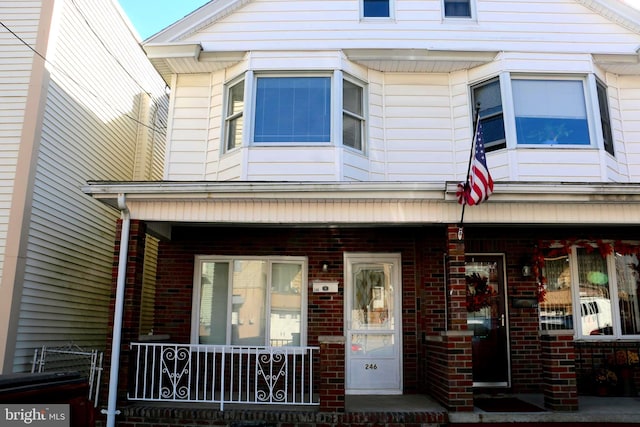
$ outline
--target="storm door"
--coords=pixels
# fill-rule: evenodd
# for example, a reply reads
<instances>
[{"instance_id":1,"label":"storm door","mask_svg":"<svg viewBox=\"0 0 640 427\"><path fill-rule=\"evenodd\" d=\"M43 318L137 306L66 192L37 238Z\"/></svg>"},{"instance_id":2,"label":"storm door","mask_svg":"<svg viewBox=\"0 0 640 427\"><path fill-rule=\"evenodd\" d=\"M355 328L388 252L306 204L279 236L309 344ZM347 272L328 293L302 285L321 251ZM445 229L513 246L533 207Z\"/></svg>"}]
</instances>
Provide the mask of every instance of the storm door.
<instances>
[{"instance_id":1,"label":"storm door","mask_svg":"<svg viewBox=\"0 0 640 427\"><path fill-rule=\"evenodd\" d=\"M345 320L346 342L346 394L402 394L402 379L401 362L402 358L400 329L401 325L401 276L400 272L401 260L399 254L355 254L346 253L345 258Z\"/></svg>"},{"instance_id":2,"label":"storm door","mask_svg":"<svg viewBox=\"0 0 640 427\"><path fill-rule=\"evenodd\" d=\"M503 255L481 255L467 254L465 273L467 288L467 321L468 329L474 332L472 344L473 382L474 387L508 387L510 383L510 369L508 319Z\"/></svg>"}]
</instances>

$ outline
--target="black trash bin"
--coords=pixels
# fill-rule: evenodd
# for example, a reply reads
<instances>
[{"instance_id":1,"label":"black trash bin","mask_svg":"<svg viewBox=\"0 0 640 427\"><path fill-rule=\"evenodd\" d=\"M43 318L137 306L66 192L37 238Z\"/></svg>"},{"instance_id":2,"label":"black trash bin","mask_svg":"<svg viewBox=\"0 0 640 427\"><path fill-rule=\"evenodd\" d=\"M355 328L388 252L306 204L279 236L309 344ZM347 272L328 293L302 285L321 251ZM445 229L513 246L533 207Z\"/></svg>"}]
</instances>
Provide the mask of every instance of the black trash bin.
<instances>
[{"instance_id":1,"label":"black trash bin","mask_svg":"<svg viewBox=\"0 0 640 427\"><path fill-rule=\"evenodd\" d=\"M94 408L88 398L89 388L88 380L84 375L74 372L50 373L32 373L0 375L0 404L68 404L70 408L70 427L91 427L95 426Z\"/></svg>"}]
</instances>

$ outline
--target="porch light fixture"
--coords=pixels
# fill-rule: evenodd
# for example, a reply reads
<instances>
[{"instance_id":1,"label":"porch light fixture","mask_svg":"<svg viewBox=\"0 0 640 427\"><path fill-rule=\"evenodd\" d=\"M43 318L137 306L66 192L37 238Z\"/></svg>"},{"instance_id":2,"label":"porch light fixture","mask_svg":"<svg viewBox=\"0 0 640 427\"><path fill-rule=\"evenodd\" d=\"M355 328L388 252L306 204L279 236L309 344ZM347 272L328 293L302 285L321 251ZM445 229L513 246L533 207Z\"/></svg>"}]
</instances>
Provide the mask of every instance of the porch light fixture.
<instances>
[{"instance_id":1,"label":"porch light fixture","mask_svg":"<svg viewBox=\"0 0 640 427\"><path fill-rule=\"evenodd\" d=\"M321 264L320 262L322 272L327 272L329 268L329 262L327 261L321 261Z\"/></svg>"},{"instance_id":2,"label":"porch light fixture","mask_svg":"<svg viewBox=\"0 0 640 427\"><path fill-rule=\"evenodd\" d=\"M525 277L530 277L531 275L531 266L527 265L523 265L522 268L522 276Z\"/></svg>"}]
</instances>

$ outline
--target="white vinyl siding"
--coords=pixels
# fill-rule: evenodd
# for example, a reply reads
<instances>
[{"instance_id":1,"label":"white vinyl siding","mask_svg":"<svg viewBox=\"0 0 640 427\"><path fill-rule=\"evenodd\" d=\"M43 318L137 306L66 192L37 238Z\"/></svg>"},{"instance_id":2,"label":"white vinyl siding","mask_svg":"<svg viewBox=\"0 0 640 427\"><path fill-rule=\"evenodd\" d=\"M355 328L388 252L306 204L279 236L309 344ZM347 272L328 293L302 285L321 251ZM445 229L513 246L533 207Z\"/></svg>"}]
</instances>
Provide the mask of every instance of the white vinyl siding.
<instances>
[{"instance_id":1,"label":"white vinyl siding","mask_svg":"<svg viewBox=\"0 0 640 427\"><path fill-rule=\"evenodd\" d=\"M204 180L205 172L208 130L212 122L209 118L212 91L210 74L195 74L193 75L180 75L172 92L173 102L173 108L169 125L170 130L169 137L169 151L167 155L167 166L165 180ZM221 97L217 100L221 103ZM221 90L221 86L216 89Z\"/></svg>"},{"instance_id":2,"label":"white vinyl siding","mask_svg":"<svg viewBox=\"0 0 640 427\"><path fill-rule=\"evenodd\" d=\"M308 0L303 2L253 1L200 32L186 37L183 41L211 40L211 45L226 51L259 50L290 50L336 49L362 47L379 48L384 45L401 46L405 48L425 49L425 41L438 40L438 50L465 50L472 46L483 46L496 51L531 50L531 40L537 40L535 51L578 52L628 52L637 50L636 35L573 0L554 2L539 0L530 2L499 0L476 2L477 23L473 21L473 31L460 31L460 21L455 19L443 21L442 1L409 0L394 2L394 20L361 20L360 4L356 1L338 1Z\"/></svg>"},{"instance_id":3,"label":"white vinyl siding","mask_svg":"<svg viewBox=\"0 0 640 427\"><path fill-rule=\"evenodd\" d=\"M56 16L55 48L48 56L51 79L47 89L29 225L22 298L14 359L14 371L29 370L33 349L42 345L61 346L71 343L88 348L104 348L108 331L108 323L117 212L87 197L80 189L89 180L160 179L163 148L154 145L162 142L164 137L162 110L167 108L165 85L150 64L112 3L99 0L63 2L63 9ZM147 125L158 129L141 131L138 121L142 118ZM120 64L127 64L126 72Z\"/></svg>"}]
</instances>

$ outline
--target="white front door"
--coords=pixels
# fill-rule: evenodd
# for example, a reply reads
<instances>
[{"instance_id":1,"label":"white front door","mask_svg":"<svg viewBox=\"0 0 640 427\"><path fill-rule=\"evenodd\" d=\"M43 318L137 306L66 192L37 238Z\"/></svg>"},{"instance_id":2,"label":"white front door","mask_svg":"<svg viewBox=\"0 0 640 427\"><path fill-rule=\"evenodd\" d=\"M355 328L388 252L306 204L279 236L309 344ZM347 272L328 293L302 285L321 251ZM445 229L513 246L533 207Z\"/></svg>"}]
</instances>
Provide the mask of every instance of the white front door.
<instances>
[{"instance_id":1,"label":"white front door","mask_svg":"<svg viewBox=\"0 0 640 427\"><path fill-rule=\"evenodd\" d=\"M400 331L401 325L401 254L345 253L345 320L346 342L346 394L402 394L401 351L402 347Z\"/></svg>"}]
</instances>

